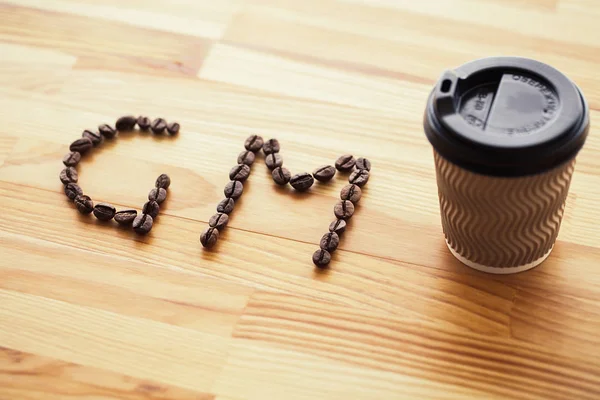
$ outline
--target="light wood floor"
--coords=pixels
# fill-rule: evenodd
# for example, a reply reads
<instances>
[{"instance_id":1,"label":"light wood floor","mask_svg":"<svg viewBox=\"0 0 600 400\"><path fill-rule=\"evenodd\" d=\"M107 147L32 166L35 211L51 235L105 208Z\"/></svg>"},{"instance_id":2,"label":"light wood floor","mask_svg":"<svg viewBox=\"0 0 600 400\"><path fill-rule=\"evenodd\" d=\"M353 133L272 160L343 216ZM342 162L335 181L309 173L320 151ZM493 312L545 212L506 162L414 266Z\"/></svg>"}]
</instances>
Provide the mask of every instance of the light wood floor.
<instances>
[{"instance_id":1,"label":"light wood floor","mask_svg":"<svg viewBox=\"0 0 600 400\"><path fill-rule=\"evenodd\" d=\"M592 107L592 125L600 116L600 1L588 0L3 0L0 4L0 400L131 399L304 400L337 399L600 399L600 135L594 128L579 158L560 237L552 256L540 268L516 276L496 277L469 270L449 255L441 231L431 148L422 131L422 114L427 93L443 70L475 58L494 55L521 55L547 62L562 70L582 88ZM261 158L256 162L244 195L214 253L202 251L198 238L216 207L245 138L252 133L280 139L285 165L295 172L311 171L347 152L372 159L372 177L328 274L315 274L310 258L332 218L332 210L344 178L339 175L331 185L315 185L310 195L298 196L275 188ZM81 162L80 184L94 200L140 209L157 175L166 172L174 181L165 207L149 237L143 238L80 216L66 199L58 175L69 143L91 128L130 112L179 121L183 131L175 140L136 135L122 137Z\"/></svg>"}]
</instances>

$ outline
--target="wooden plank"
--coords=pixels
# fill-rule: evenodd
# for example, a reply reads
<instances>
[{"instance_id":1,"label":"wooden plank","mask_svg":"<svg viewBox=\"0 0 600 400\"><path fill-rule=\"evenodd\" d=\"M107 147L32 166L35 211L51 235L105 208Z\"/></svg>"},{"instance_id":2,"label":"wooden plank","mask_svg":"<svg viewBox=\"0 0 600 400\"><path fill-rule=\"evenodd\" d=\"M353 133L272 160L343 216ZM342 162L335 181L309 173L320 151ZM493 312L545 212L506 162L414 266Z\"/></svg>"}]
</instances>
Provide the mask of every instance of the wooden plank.
<instances>
[{"instance_id":1,"label":"wooden plank","mask_svg":"<svg viewBox=\"0 0 600 400\"><path fill-rule=\"evenodd\" d=\"M305 62L300 62L267 53L247 50L225 45L215 45L197 76L203 79L217 81L246 87L276 94L361 108L372 108L391 115L398 115L399 110L404 110L413 97L421 96L424 104L427 92L432 86L420 83L413 83L369 76L359 73L351 73L333 68L316 66ZM403 97L397 94L403 92Z\"/></svg>"},{"instance_id":2,"label":"wooden plank","mask_svg":"<svg viewBox=\"0 0 600 400\"><path fill-rule=\"evenodd\" d=\"M3 255L4 261L0 268L0 288L99 309L133 317L137 317L221 336L228 337L247 303L251 290L243 286L215 280L168 265L151 265L112 255L107 255L41 240L35 240L22 236L1 232L2 242L8 247ZM26 255L43 250L43 256L31 257ZM72 260L77 260L77 267L73 269ZM29 259L26 264L18 261L25 258ZM48 267L48 259L52 260L52 268Z\"/></svg>"},{"instance_id":3,"label":"wooden plank","mask_svg":"<svg viewBox=\"0 0 600 400\"><path fill-rule=\"evenodd\" d=\"M364 72L388 75L390 70L402 75L391 77L432 82L445 70L453 68L468 60L489 56L516 55L538 59L559 68L582 86L595 107L599 104L600 94L596 91L597 81L592 84L598 51L596 44L573 43L558 37L540 37L502 26L496 27L481 23L476 17L467 22L450 20L444 15L414 12L403 9L398 11L330 0L310 0L299 2L292 0L256 0L236 16L225 38L233 44L285 55L294 54L309 59L304 61L314 64L334 65L344 69L358 69ZM551 15L537 14L528 18L545 25L552 25ZM272 30L282 31L280 35L269 35ZM364 66L376 66L384 71L378 71ZM446 2L438 6L445 9L450 3ZM370 57L362 57L365 52Z\"/></svg>"},{"instance_id":4,"label":"wooden plank","mask_svg":"<svg viewBox=\"0 0 600 400\"><path fill-rule=\"evenodd\" d=\"M142 67L167 70L179 69L185 74L199 69L204 53L209 49L210 41L204 38L171 32L161 32L151 27L136 27L124 22L97 19L83 15L66 14L57 12L51 8L40 9L20 7L23 3L19 1L11 4L0 7L0 18L3 22L0 28L0 37L5 42L24 46L49 48L71 56L83 56L89 65L89 59L105 59L113 64L114 69L121 63L128 64L138 64ZM34 4L45 7L53 3L44 1ZM138 16L132 21L146 21L142 16ZM37 65L29 63L26 68L32 70ZM114 11L114 15L122 15L118 11ZM127 21L131 21L130 16L126 16ZM152 36L152 40L148 40L148 36Z\"/></svg>"},{"instance_id":5,"label":"wooden plank","mask_svg":"<svg viewBox=\"0 0 600 400\"><path fill-rule=\"evenodd\" d=\"M80 18L98 20L98 22L116 22L137 27L205 38L218 39L222 34L232 14L237 8L238 0L226 0L215 2L208 0L203 0L191 2L150 1L129 1L126 6L121 2L113 0L100 3L93 1L49 0L8 0L4 3L55 13L64 13Z\"/></svg>"},{"instance_id":6,"label":"wooden plank","mask_svg":"<svg viewBox=\"0 0 600 400\"><path fill-rule=\"evenodd\" d=\"M331 305L324 307L314 301L277 294L256 293L252 298L236 329L235 337L258 341L349 363L385 371L400 373L516 399L540 396L547 398L595 398L600 392L599 366L592 361L596 358L585 353L574 355L571 351L548 342L528 344L508 338L490 337L460 332L425 322L402 318L392 318ZM591 328L586 335L589 340L597 341Z\"/></svg>"},{"instance_id":7,"label":"wooden plank","mask_svg":"<svg viewBox=\"0 0 600 400\"><path fill-rule=\"evenodd\" d=\"M35 47L0 42L0 51L2 58L0 65L0 83L4 89L19 90L33 94L43 93L48 94L57 93L68 78L70 72L76 61L76 57L60 51ZM30 62L32 59L39 60L34 63Z\"/></svg>"},{"instance_id":8,"label":"wooden plank","mask_svg":"<svg viewBox=\"0 0 600 400\"><path fill-rule=\"evenodd\" d=\"M99 369L62 361L29 353L22 352L0 346L0 394L8 399L49 400L66 400L74 398L94 398L106 400L141 400L150 398L158 400L211 400L215 398L211 395L183 389L146 380L139 379Z\"/></svg>"},{"instance_id":9,"label":"wooden plank","mask_svg":"<svg viewBox=\"0 0 600 400\"><path fill-rule=\"evenodd\" d=\"M212 385L225 361L229 343L227 338L144 319L130 317L111 312L71 304L46 298L2 289L0 293L0 346L96 368L201 392Z\"/></svg>"},{"instance_id":10,"label":"wooden plank","mask_svg":"<svg viewBox=\"0 0 600 400\"><path fill-rule=\"evenodd\" d=\"M570 16L527 7L515 7L511 2L489 1L481 8L482 3L478 0L454 0L450 2L443 0L426 0L417 2L410 0L369 0L369 5L379 7L441 17L448 21L459 21L464 25L479 24L483 21L486 26L515 31L533 37L538 37L585 45L597 46L597 41L588 35L581 35L581 29L595 32L597 28L594 14L581 15L576 24ZM346 3L362 3L362 0L341 0ZM593 9L597 7L597 3Z\"/></svg>"},{"instance_id":11,"label":"wooden plank","mask_svg":"<svg viewBox=\"0 0 600 400\"><path fill-rule=\"evenodd\" d=\"M501 397L487 394L468 388L434 382L405 375L358 366L321 357L250 340L240 339L233 344L228 363L213 390L218 399L220 395L248 400L278 399L307 400L317 398L327 400L350 398L361 400L372 400L386 398L409 400L416 397L457 400L471 397L481 399L500 399Z\"/></svg>"}]
</instances>

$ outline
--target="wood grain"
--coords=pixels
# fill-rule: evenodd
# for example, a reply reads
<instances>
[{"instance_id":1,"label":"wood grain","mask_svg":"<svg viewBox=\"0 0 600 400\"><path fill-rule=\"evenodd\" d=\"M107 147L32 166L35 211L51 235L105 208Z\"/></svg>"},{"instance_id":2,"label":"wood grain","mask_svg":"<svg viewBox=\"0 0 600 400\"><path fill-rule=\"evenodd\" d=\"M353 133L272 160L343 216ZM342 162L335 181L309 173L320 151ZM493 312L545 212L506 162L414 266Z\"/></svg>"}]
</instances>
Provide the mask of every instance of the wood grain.
<instances>
[{"instance_id":1,"label":"wood grain","mask_svg":"<svg viewBox=\"0 0 600 400\"><path fill-rule=\"evenodd\" d=\"M422 131L422 111L430 89L442 71L472 59L494 55L520 55L539 59L560 68L580 86L590 103L593 128L600 117L599 34L600 3L589 0L177 0L102 0L5 0L0 9L0 399L215 399L219 400L308 399L598 399L600 393L600 216L597 212L600 142L594 127L578 160L559 238L552 256L538 269L512 276L490 276L466 268L448 253L441 231L432 150ZM215 252L203 251L197 239L215 208L245 138L252 133L280 139L285 165L295 172L310 171L348 152L371 159L373 175L328 273L315 273L310 258L332 217L332 209L346 177L339 174L330 185L315 185L308 195L275 188L261 156ZM152 233L145 237L79 215L65 198L58 177L68 144L82 133L126 113L160 116L183 124L177 138L125 134L86 157L79 168L81 186L93 199L139 210L159 173L170 173L173 183Z\"/></svg>"},{"instance_id":2,"label":"wood grain","mask_svg":"<svg viewBox=\"0 0 600 400\"><path fill-rule=\"evenodd\" d=\"M51 400L66 400L74 398L86 398L124 400L141 400L145 399L168 400L211 400L215 397L209 394L203 395L195 391L190 391L146 380L142 380L94 368L4 348L0 348L0 386L2 390L2 396L12 399Z\"/></svg>"}]
</instances>

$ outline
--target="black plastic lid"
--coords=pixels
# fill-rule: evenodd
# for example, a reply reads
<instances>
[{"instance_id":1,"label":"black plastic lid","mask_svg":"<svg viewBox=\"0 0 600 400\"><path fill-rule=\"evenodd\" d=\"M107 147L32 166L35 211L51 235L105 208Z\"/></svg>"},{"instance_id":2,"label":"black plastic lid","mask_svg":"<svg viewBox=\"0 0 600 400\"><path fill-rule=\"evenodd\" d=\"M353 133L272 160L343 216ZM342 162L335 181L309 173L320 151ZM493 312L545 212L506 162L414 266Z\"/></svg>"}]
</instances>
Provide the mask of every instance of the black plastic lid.
<instances>
[{"instance_id":1,"label":"black plastic lid","mask_svg":"<svg viewBox=\"0 0 600 400\"><path fill-rule=\"evenodd\" d=\"M577 86L558 70L541 62L517 57L497 57L473 61L443 74L429 97L424 119L425 134L438 153L450 161L474 172L498 176L519 176L539 173L559 165L575 156L584 144L589 128L589 111L586 101Z\"/></svg>"}]
</instances>

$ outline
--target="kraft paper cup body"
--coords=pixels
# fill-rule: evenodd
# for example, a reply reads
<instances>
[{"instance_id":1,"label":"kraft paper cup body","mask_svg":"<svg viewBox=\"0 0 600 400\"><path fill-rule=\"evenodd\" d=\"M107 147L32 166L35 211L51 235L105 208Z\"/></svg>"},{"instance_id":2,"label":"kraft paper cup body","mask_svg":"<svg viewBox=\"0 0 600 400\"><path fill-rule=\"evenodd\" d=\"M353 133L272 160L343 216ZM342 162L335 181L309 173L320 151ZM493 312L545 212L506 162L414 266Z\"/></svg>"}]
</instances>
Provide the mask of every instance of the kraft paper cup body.
<instances>
[{"instance_id":1,"label":"kraft paper cup body","mask_svg":"<svg viewBox=\"0 0 600 400\"><path fill-rule=\"evenodd\" d=\"M447 244L452 254L468 266L482 271L500 274L520 272L537 266L550 255L560 228L571 179L574 170L575 160L571 160L551 170L539 174L522 177L497 177L478 174L462 168L448 161L434 151L434 156L442 225Z\"/></svg>"},{"instance_id":2,"label":"kraft paper cup body","mask_svg":"<svg viewBox=\"0 0 600 400\"><path fill-rule=\"evenodd\" d=\"M444 74L430 95L424 119L425 132L433 147L442 226L448 248L455 257L468 266L489 273L506 274L524 271L539 265L549 256L555 244L561 225L577 154L585 142L589 129L589 111L581 91L565 76L551 67L533 60L509 57L476 60Z\"/></svg>"}]
</instances>

